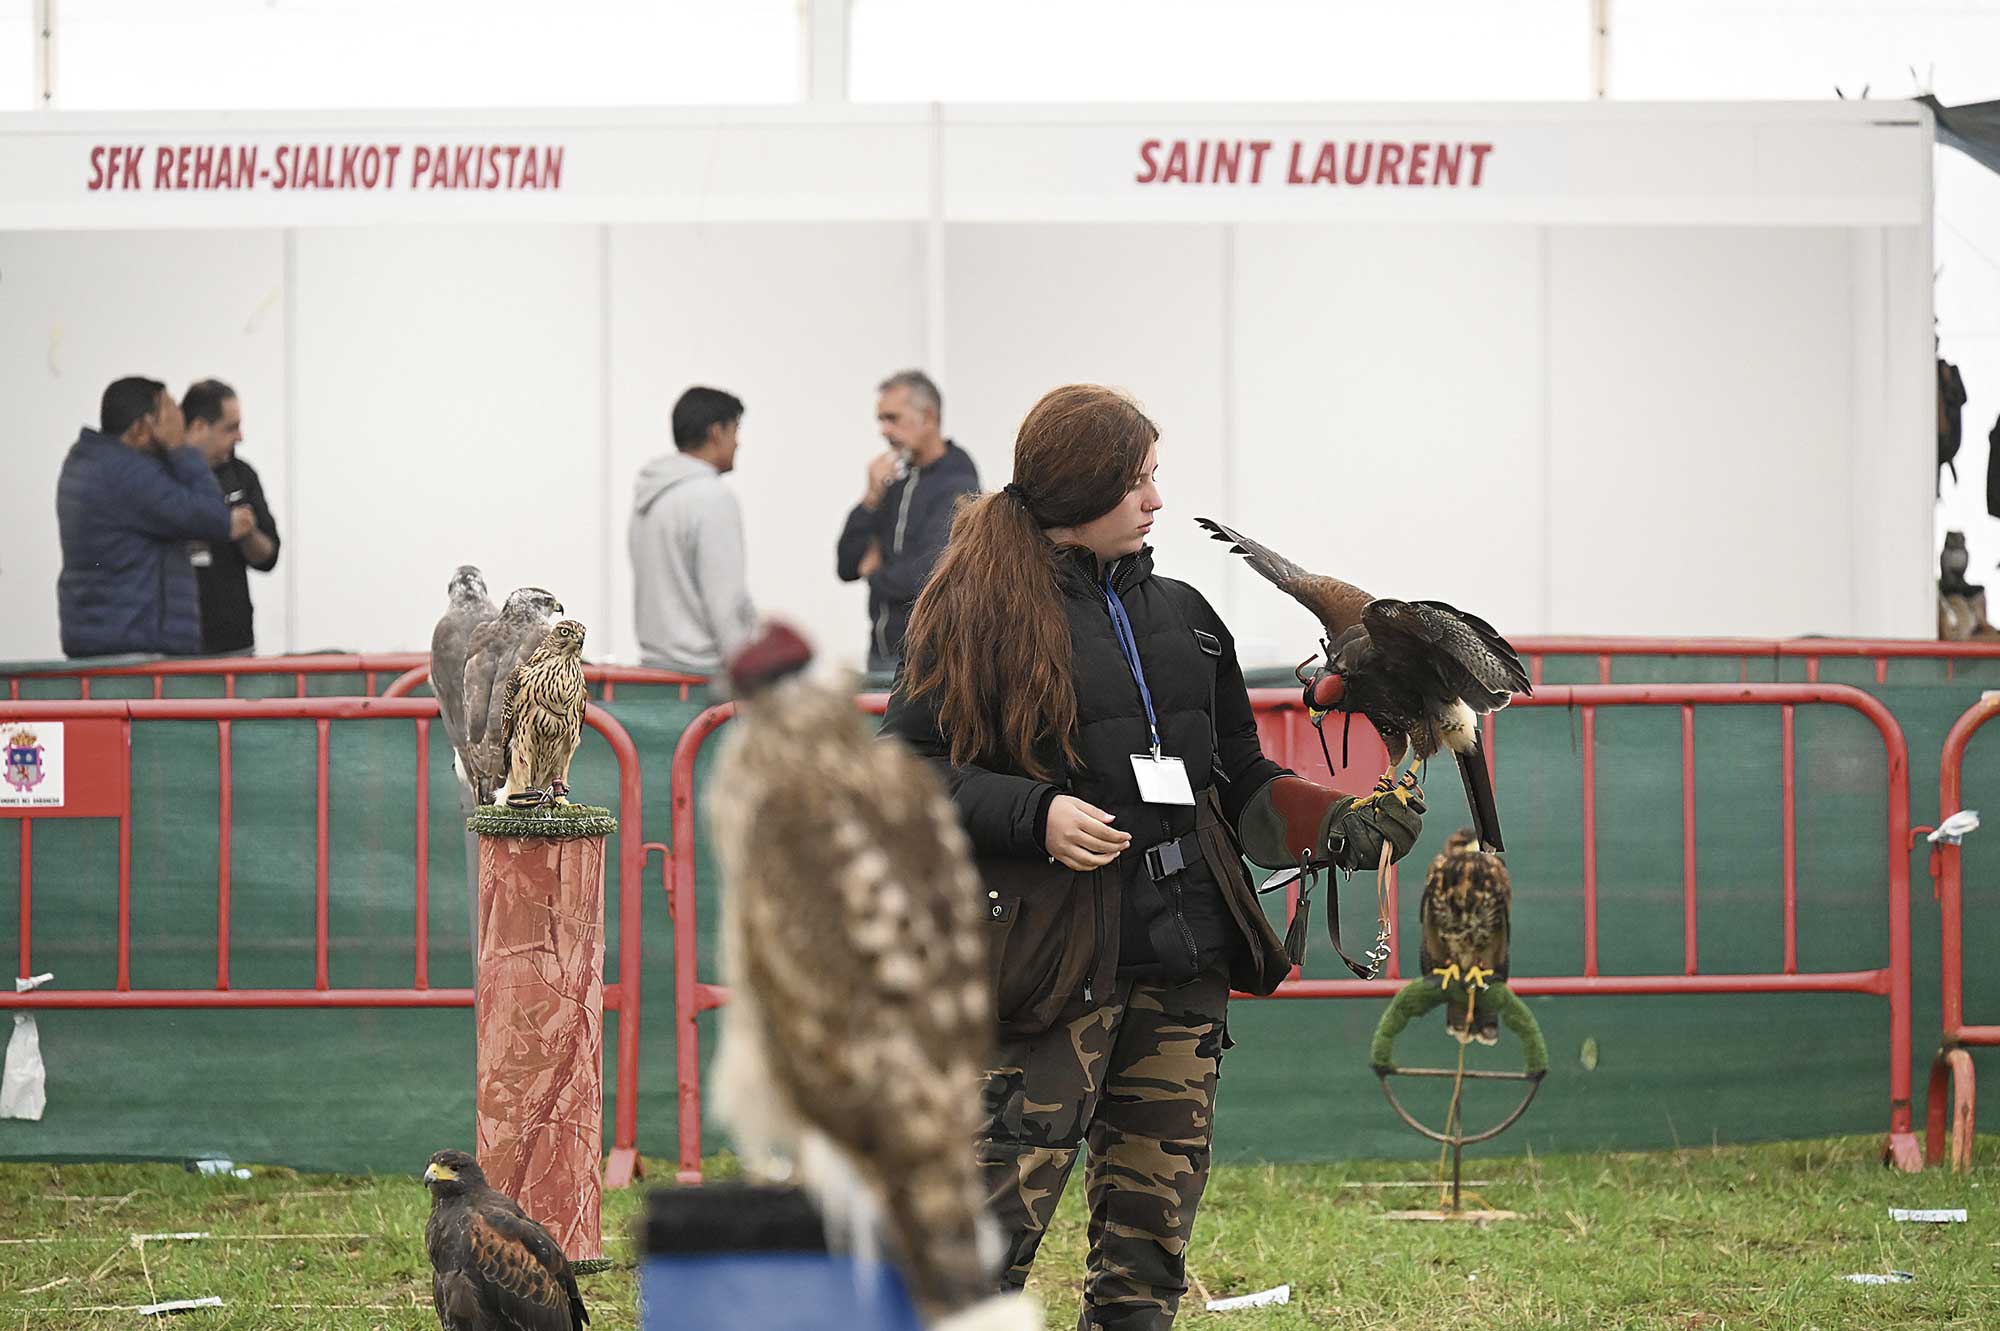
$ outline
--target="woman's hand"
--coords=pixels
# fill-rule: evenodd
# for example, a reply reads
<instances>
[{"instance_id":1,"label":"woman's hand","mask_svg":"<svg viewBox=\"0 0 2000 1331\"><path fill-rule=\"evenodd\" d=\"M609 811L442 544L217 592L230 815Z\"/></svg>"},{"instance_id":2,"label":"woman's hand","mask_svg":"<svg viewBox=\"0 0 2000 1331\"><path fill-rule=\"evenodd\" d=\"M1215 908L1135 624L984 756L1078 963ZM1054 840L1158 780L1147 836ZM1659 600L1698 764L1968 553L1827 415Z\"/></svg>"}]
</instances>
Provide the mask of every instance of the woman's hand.
<instances>
[{"instance_id":1,"label":"woman's hand","mask_svg":"<svg viewBox=\"0 0 2000 1331\"><path fill-rule=\"evenodd\" d=\"M1085 872L1108 864L1131 843L1130 834L1112 827L1114 816L1073 796L1059 795L1050 803L1046 823L1045 846L1050 856L1071 869Z\"/></svg>"}]
</instances>

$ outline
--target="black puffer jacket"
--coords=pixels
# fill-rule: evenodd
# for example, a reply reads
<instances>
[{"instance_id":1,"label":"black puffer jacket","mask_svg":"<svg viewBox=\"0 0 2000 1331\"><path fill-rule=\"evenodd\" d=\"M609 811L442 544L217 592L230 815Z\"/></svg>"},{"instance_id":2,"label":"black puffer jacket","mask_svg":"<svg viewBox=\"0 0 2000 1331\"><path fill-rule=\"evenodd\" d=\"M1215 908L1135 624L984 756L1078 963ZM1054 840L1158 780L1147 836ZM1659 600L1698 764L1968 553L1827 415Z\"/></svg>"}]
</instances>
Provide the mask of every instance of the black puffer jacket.
<instances>
[{"instance_id":1,"label":"black puffer jacket","mask_svg":"<svg viewBox=\"0 0 2000 1331\"><path fill-rule=\"evenodd\" d=\"M1073 976L1081 989L1105 984L1119 971L1189 979L1197 970L1230 962L1242 939L1213 871L1200 859L1157 886L1143 868L1143 850L1196 830L1196 808L1145 804L1139 794L1130 758L1151 748L1142 696L1117 642L1093 556L1080 551L1063 555L1061 582L1071 632L1081 766L1066 769L1053 742L1041 756L1059 782L1049 784L1001 767L949 765L949 745L938 732L934 696L912 705L897 687L883 726L938 765L961 815L988 889L988 919L1008 933L1022 933L1030 916L1088 909L1094 917L1095 955L1046 955L1002 962L1000 1017L1008 1025L1011 1007L1047 997ZM1226 821L1234 828L1251 796L1285 770L1262 754L1231 636L1219 617L1192 586L1153 574L1151 550L1117 561L1108 571L1131 622L1167 754L1183 758L1193 790L1215 787ZM1049 862L1044 843L1046 809L1057 793L1069 793L1115 815L1115 826L1133 835L1131 847L1103 870L1083 874ZM1063 932L1043 919L1031 931L1040 936Z\"/></svg>"}]
</instances>

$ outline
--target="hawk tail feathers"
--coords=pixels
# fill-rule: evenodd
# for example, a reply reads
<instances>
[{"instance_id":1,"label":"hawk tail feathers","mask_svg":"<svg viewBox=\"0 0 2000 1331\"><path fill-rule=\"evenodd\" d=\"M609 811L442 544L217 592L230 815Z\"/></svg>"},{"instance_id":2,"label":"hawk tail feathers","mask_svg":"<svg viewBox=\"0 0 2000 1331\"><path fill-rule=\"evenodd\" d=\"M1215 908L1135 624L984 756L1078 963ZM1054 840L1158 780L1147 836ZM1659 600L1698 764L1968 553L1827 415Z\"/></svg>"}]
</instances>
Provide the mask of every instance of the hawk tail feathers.
<instances>
[{"instance_id":1,"label":"hawk tail feathers","mask_svg":"<svg viewBox=\"0 0 2000 1331\"><path fill-rule=\"evenodd\" d=\"M1455 755L1467 796L1468 806L1480 849L1498 853L1504 851L1500 821L1491 778L1488 772L1483 748L1475 741L1468 750Z\"/></svg>"},{"instance_id":2,"label":"hawk tail feathers","mask_svg":"<svg viewBox=\"0 0 2000 1331\"><path fill-rule=\"evenodd\" d=\"M1222 523L1208 518L1196 517L1197 524L1209 533L1211 539L1230 545L1230 552L1241 556L1261 575L1279 587L1289 589L1289 584L1308 576L1299 565L1251 538Z\"/></svg>"}]
</instances>

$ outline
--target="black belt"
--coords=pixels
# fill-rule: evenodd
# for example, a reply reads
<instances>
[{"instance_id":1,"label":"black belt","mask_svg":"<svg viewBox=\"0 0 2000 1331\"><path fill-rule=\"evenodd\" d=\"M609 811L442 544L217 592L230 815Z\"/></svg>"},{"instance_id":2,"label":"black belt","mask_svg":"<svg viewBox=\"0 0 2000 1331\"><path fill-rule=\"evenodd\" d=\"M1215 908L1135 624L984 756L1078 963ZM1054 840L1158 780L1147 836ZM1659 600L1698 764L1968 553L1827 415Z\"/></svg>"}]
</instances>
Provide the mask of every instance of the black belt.
<instances>
[{"instance_id":1,"label":"black belt","mask_svg":"<svg viewBox=\"0 0 2000 1331\"><path fill-rule=\"evenodd\" d=\"M1191 864L1203 858L1198 832L1192 832L1179 838L1150 847L1143 852L1143 859L1149 878L1158 883L1183 871Z\"/></svg>"}]
</instances>

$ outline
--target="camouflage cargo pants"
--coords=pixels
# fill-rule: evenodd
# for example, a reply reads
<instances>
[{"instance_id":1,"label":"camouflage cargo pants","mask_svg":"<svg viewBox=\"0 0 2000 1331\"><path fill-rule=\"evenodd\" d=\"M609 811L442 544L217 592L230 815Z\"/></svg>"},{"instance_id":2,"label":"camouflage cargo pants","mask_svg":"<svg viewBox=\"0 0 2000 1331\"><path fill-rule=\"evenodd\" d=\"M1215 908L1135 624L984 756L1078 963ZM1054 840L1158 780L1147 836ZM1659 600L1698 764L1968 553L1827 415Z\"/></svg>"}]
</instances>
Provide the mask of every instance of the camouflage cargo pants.
<instances>
[{"instance_id":1,"label":"camouflage cargo pants","mask_svg":"<svg viewBox=\"0 0 2000 1331\"><path fill-rule=\"evenodd\" d=\"M1212 1117L1229 990L1225 978L1212 972L1176 988L1145 980L1121 979L1107 1003L1067 1007L1052 1029L1029 1039L1004 1042L984 1088L984 1122L978 1150L992 1212L1008 1241L1007 1285L1019 1288L1025 1279L1081 1146L1088 1146L1089 1261L1079 1331L1168 1328L1186 1287L1185 1253L1210 1164Z\"/></svg>"}]
</instances>

